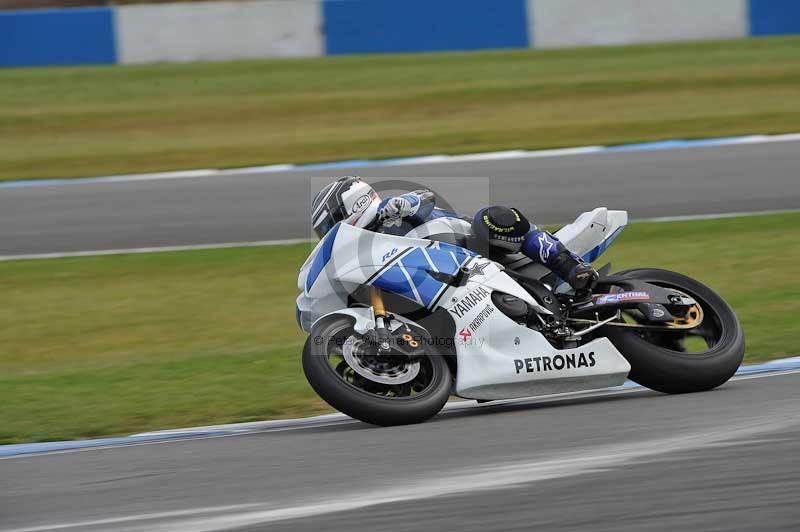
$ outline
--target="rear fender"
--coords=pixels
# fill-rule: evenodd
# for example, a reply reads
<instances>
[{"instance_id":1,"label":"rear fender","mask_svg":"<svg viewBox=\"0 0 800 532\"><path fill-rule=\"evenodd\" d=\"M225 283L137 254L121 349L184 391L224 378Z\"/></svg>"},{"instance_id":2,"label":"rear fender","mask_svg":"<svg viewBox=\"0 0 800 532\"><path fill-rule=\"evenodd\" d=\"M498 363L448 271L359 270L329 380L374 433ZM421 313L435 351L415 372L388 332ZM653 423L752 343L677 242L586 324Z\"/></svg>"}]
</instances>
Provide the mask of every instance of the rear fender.
<instances>
[{"instance_id":1,"label":"rear fender","mask_svg":"<svg viewBox=\"0 0 800 532\"><path fill-rule=\"evenodd\" d=\"M604 208L597 208L589 212L584 212L572 223L565 226L555 233L556 237L563 243L568 250L577 255L587 262L594 262L613 242L628 223L627 211L611 210Z\"/></svg>"}]
</instances>

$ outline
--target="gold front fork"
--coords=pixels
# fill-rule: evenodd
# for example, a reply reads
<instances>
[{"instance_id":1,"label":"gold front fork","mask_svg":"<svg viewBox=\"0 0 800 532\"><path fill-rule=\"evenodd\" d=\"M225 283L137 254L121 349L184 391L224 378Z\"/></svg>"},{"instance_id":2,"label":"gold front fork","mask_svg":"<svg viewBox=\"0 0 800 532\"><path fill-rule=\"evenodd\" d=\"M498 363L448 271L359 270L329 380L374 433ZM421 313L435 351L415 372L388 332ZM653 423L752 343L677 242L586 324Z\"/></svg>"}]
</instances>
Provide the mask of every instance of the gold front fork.
<instances>
[{"instance_id":1,"label":"gold front fork","mask_svg":"<svg viewBox=\"0 0 800 532\"><path fill-rule=\"evenodd\" d=\"M387 327L386 313L382 295L380 289L370 286L370 298L375 318L377 341L378 339L378 348L379 354L388 354L391 349L390 339L391 335Z\"/></svg>"},{"instance_id":2,"label":"gold front fork","mask_svg":"<svg viewBox=\"0 0 800 532\"><path fill-rule=\"evenodd\" d=\"M387 321L385 320L386 314L382 294L380 289L370 286L370 298L374 313L379 344L379 352L387 354L390 350L390 344L389 342L391 334L387 329ZM415 349L419 347L419 342L414 339L407 324L405 327L407 333L402 335L402 339Z\"/></svg>"},{"instance_id":3,"label":"gold front fork","mask_svg":"<svg viewBox=\"0 0 800 532\"><path fill-rule=\"evenodd\" d=\"M372 286L370 288L370 300L376 317L382 317L386 315L382 294L379 288Z\"/></svg>"}]
</instances>

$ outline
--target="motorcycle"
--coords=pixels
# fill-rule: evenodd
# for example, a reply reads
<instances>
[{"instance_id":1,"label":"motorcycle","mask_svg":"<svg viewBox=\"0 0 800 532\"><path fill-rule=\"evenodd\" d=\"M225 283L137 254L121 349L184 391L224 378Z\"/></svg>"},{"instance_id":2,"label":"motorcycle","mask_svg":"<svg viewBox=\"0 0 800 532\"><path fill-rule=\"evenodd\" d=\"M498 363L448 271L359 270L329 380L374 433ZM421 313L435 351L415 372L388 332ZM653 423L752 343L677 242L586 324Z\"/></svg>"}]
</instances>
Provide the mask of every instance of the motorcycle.
<instances>
[{"instance_id":1,"label":"motorcycle","mask_svg":"<svg viewBox=\"0 0 800 532\"><path fill-rule=\"evenodd\" d=\"M600 279L591 294L576 294L552 272L519 253L489 258L468 248L469 222L452 219L435 219L400 237L338 223L322 238L301 268L298 281L297 319L308 336L301 358L306 379L319 396L337 410L368 423L385 426L423 422L438 413L451 396L488 401L620 386L628 378L648 388L670 394L705 391L725 383L738 369L744 354L744 333L732 308L708 286L681 274L654 268L637 268L610 275L610 264L600 269ZM588 262L595 262L627 225L627 212L598 208L583 214L555 234L564 245Z\"/></svg>"}]
</instances>

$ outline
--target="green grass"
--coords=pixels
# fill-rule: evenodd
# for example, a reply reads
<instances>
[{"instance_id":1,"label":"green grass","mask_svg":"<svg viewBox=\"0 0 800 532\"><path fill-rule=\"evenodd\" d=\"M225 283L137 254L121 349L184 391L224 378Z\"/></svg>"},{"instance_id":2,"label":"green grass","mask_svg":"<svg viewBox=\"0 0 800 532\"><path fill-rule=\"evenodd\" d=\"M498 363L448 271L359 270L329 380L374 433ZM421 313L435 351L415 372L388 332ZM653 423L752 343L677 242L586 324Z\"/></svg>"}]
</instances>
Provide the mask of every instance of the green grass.
<instances>
[{"instance_id":1,"label":"green grass","mask_svg":"<svg viewBox=\"0 0 800 532\"><path fill-rule=\"evenodd\" d=\"M0 437L0 443L102 436L162 428L305 415L327 411L305 382L299 365L303 335L296 327L293 308L296 274L311 245L302 245L50 260L0 262ZM800 255L800 213L698 222L632 224L600 262L612 261L616 270L637 266L654 266L677 270L697 278L717 289L734 307L747 331L747 362L800 354L796 339L800 318L800 287L796 273Z\"/></svg>"},{"instance_id":2,"label":"green grass","mask_svg":"<svg viewBox=\"0 0 800 532\"><path fill-rule=\"evenodd\" d=\"M541 51L534 50L282 60L132 66L0 70L0 179L78 176L177 169L402 156L437 152L458 153L488 150L622 143L658 139L787 132L800 130L800 37L784 37L729 41Z\"/></svg>"}]
</instances>

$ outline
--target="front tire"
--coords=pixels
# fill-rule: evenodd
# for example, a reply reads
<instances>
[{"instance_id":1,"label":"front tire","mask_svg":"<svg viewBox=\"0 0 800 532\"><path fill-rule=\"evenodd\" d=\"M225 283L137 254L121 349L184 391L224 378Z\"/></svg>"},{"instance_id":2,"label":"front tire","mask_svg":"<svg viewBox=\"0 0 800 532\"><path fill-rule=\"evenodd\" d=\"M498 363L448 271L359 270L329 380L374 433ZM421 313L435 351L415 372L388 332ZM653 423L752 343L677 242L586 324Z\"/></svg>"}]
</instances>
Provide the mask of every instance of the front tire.
<instances>
[{"instance_id":1,"label":"front tire","mask_svg":"<svg viewBox=\"0 0 800 532\"><path fill-rule=\"evenodd\" d=\"M358 335L352 329L353 319L346 316L334 316L314 325L304 347L302 360L304 372L309 383L318 395L331 406L351 417L375 425L388 426L420 423L436 415L448 400L452 383L452 376L444 356L432 353L419 359L419 373L413 382L406 382L401 385L390 385L372 382L355 373L341 354L341 346L347 339Z\"/></svg>"},{"instance_id":2,"label":"front tire","mask_svg":"<svg viewBox=\"0 0 800 532\"><path fill-rule=\"evenodd\" d=\"M721 385L732 377L743 360L745 345L743 330L733 310L723 299L707 286L691 278L671 271L656 269L634 269L619 274L684 292L693 297L703 309L705 316L699 327L706 327L703 331L707 349L692 353L685 352L684 340L669 333L654 336L619 327L605 327L602 332L631 364L630 379L650 389L671 394L695 392L709 390Z\"/></svg>"}]
</instances>

